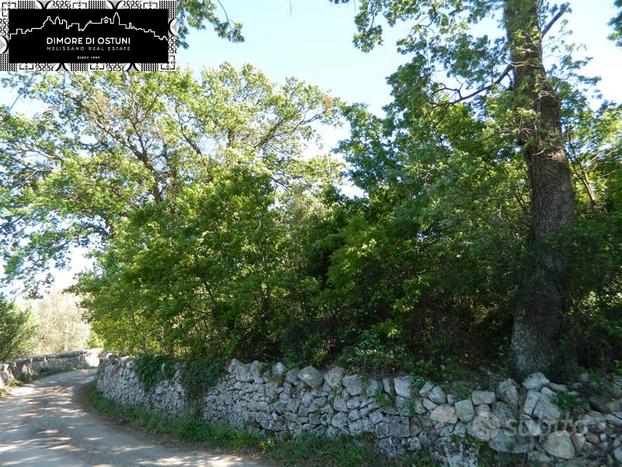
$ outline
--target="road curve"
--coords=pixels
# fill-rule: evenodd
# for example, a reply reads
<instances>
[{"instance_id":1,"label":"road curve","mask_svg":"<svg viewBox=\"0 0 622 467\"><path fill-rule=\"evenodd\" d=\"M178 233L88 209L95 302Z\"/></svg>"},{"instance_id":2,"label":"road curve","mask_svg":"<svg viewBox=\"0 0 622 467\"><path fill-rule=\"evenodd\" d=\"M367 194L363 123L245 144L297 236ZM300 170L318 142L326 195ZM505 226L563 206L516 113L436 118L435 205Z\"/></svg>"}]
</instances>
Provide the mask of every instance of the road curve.
<instances>
[{"instance_id":1,"label":"road curve","mask_svg":"<svg viewBox=\"0 0 622 467\"><path fill-rule=\"evenodd\" d=\"M94 378L95 370L80 370L45 377L25 386L17 387L0 400L0 466L117 466L152 465L227 466L261 466L259 462L237 456L177 446L134 431L123 429L89 412L82 400L81 388Z\"/></svg>"}]
</instances>

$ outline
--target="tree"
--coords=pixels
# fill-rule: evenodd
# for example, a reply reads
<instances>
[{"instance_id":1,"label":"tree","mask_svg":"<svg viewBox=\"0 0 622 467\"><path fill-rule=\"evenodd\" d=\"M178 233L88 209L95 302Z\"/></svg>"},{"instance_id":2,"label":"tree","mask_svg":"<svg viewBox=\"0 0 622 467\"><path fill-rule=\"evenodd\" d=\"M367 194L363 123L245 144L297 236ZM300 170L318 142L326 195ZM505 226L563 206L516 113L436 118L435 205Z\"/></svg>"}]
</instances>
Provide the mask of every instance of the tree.
<instances>
[{"instance_id":1,"label":"tree","mask_svg":"<svg viewBox=\"0 0 622 467\"><path fill-rule=\"evenodd\" d=\"M568 160L565 152L562 130L560 97L545 73L542 54L542 31L540 26L541 4L540 0L506 0L504 6L504 22L507 34L514 79L513 87L519 110L528 117L522 122L519 140L527 166L531 188L531 228L530 241L535 248L544 245L551 236L573 223L574 211L574 197ZM566 310L567 268L560 253L545 248L535 257L535 264L528 270L515 314L512 345L515 369L521 376L538 370L549 370L552 360L561 321Z\"/></svg>"},{"instance_id":2,"label":"tree","mask_svg":"<svg viewBox=\"0 0 622 467\"><path fill-rule=\"evenodd\" d=\"M615 40L618 46L622 46L622 0L615 0L615 4L620 10L617 16L612 19L610 23L614 30L610 37L613 40Z\"/></svg>"},{"instance_id":3,"label":"tree","mask_svg":"<svg viewBox=\"0 0 622 467\"><path fill-rule=\"evenodd\" d=\"M0 296L0 362L27 355L31 348L31 340L35 327L28 312L20 311L12 304Z\"/></svg>"},{"instance_id":4,"label":"tree","mask_svg":"<svg viewBox=\"0 0 622 467\"><path fill-rule=\"evenodd\" d=\"M262 330L262 325L284 321L283 314L293 308L297 256L294 220L302 204L311 212L325 187L337 178L336 166L328 156L300 157L308 141L316 139L315 124L333 124L339 116L335 100L316 88L291 78L276 86L250 65L237 70L227 63L216 70L205 70L197 77L187 70L168 74L75 74L62 79L49 75L34 82L15 80L14 86L27 86L28 97L38 100L45 110L31 117L9 113L0 132L3 207L0 228L8 278L30 277L32 271L64 263L71 244L91 247L96 266L92 272L82 276L75 290L81 293L92 326L110 349L168 354L228 352L267 354L275 340L276 329Z\"/></svg>"},{"instance_id":5,"label":"tree","mask_svg":"<svg viewBox=\"0 0 622 467\"><path fill-rule=\"evenodd\" d=\"M79 297L54 290L44 298L32 304L32 311L33 319L36 323L36 329L33 335L34 354L44 354L87 349L91 333L90 326L85 320L83 314L84 310L79 307Z\"/></svg>"},{"instance_id":6,"label":"tree","mask_svg":"<svg viewBox=\"0 0 622 467\"><path fill-rule=\"evenodd\" d=\"M213 1L188 0L178 2L178 14L177 18L178 34L179 40L182 46L188 47L187 38L191 28L204 29L206 23L211 24L214 29L219 36L233 42L242 42L244 39L241 33L242 25L230 19L220 1L215 2ZM217 11L220 7L222 10L221 15ZM224 19L220 16L224 14Z\"/></svg>"},{"instance_id":7,"label":"tree","mask_svg":"<svg viewBox=\"0 0 622 467\"><path fill-rule=\"evenodd\" d=\"M410 33L398 42L400 52L413 54L410 63L401 67L391 79L396 98L403 98L402 107L414 110L427 104L444 107L467 102L473 114L482 116L487 113L497 119L500 130L521 154L526 164L531 194L529 246L534 259L526 271L516 299L512 345L514 369L520 376L538 370L547 370L551 364L560 322L566 309L566 267L561 253L550 247L550 240L572 224L574 212L573 185L564 146L560 99L555 79L546 73L542 58L543 38L567 9L566 5L559 8L538 0L508 0L504 2L485 0L456 1L416 0L400 1L364 0L356 17L358 32L354 42L366 51L382 40L382 15L391 27L399 21L409 21L412 25ZM474 27L495 17L503 27L498 37L474 34ZM489 114L492 101L496 108L495 115Z\"/></svg>"}]
</instances>

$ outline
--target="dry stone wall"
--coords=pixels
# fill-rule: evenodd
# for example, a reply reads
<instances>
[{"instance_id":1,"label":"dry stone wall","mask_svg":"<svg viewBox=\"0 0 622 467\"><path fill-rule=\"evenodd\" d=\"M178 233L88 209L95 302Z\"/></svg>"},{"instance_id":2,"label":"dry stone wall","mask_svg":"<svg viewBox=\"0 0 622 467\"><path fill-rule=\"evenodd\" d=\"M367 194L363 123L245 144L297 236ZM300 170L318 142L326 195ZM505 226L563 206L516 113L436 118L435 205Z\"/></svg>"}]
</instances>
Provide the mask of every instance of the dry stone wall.
<instances>
[{"instance_id":1,"label":"dry stone wall","mask_svg":"<svg viewBox=\"0 0 622 467\"><path fill-rule=\"evenodd\" d=\"M374 439L379 449L392 456L426 447L443 463L449 465L479 465L473 439L499 452L521 454L533 464L588 465L622 465L622 377L614 377L604 385L595 385L587 379L569 385L555 384L540 373L533 374L520 384L511 379L500 380L494 387L472 391L459 397L432 383L419 384L410 376L376 379L350 374L338 367L322 372L310 366L302 369L288 369L280 363L270 366L256 362L245 364L233 359L226 374L199 402L201 416L208 421L219 421L237 427L278 436L288 436L308 432L326 436L362 436ZM189 405L177 371L171 381L161 381L149 392L143 388L135 372L133 359L111 356L101 361L98 373L98 388L106 397L126 405L141 405L169 415L181 415ZM589 405L576 404L588 391Z\"/></svg>"},{"instance_id":2,"label":"dry stone wall","mask_svg":"<svg viewBox=\"0 0 622 467\"><path fill-rule=\"evenodd\" d=\"M57 370L68 369L76 367L97 367L99 364L101 350L83 350L36 356L20 358L10 362L0 362L0 390L13 380L32 377L38 375L43 369L53 369Z\"/></svg>"}]
</instances>

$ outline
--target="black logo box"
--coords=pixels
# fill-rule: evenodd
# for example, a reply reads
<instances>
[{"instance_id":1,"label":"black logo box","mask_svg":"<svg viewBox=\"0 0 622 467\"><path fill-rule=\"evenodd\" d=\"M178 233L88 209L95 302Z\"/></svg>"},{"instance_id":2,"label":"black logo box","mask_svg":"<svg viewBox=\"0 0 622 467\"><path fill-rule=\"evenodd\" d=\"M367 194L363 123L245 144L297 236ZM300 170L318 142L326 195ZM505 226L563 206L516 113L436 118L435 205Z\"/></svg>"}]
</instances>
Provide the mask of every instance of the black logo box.
<instances>
[{"instance_id":1,"label":"black logo box","mask_svg":"<svg viewBox=\"0 0 622 467\"><path fill-rule=\"evenodd\" d=\"M169 35L168 10L162 9L11 9L8 16L9 34L10 39L8 53L9 63L169 63L169 40L175 40L173 35Z\"/></svg>"}]
</instances>

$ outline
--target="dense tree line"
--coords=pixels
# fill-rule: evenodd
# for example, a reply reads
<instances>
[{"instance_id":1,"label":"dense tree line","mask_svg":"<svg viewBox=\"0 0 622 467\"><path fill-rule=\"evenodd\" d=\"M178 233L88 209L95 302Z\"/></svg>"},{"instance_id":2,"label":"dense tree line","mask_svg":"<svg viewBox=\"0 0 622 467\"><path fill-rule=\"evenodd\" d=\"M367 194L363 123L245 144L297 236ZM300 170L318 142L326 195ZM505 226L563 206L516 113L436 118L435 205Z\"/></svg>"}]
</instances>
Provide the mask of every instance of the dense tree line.
<instances>
[{"instance_id":1,"label":"dense tree line","mask_svg":"<svg viewBox=\"0 0 622 467\"><path fill-rule=\"evenodd\" d=\"M378 15L390 25L403 18L416 26L399 47L414 58L389 78L394 94L384 117L374 116L361 105L348 105L294 78L278 86L250 65L239 70L227 65L194 75L190 72L13 77L6 83L38 103L43 110L29 117L4 109L0 129L1 239L8 278L35 278L33 272L66 262L70 245L89 246L95 261L94 271L82 275L73 290L81 295L88 318L108 349L124 352L212 358L230 356L322 364L335 361L365 369L428 371L433 364L508 362L519 372L536 369L573 370L573 365L612 368L622 359L622 298L619 294L622 268L622 106L602 100L596 109L588 97L595 82L580 75L581 64L567 55L550 71L542 66L542 48L547 32L566 12L533 0L503 3L480 0L440 2L430 1L400 2L363 1L357 20L357 44L366 50L382 38ZM337 148L348 164L343 168L332 156L303 157L306 144L317 137L317 125L335 125L344 119L351 126L351 136ZM499 37L474 37L470 28L491 16L500 20ZM352 199L341 192L344 182L356 185L364 195Z\"/></svg>"}]
</instances>

